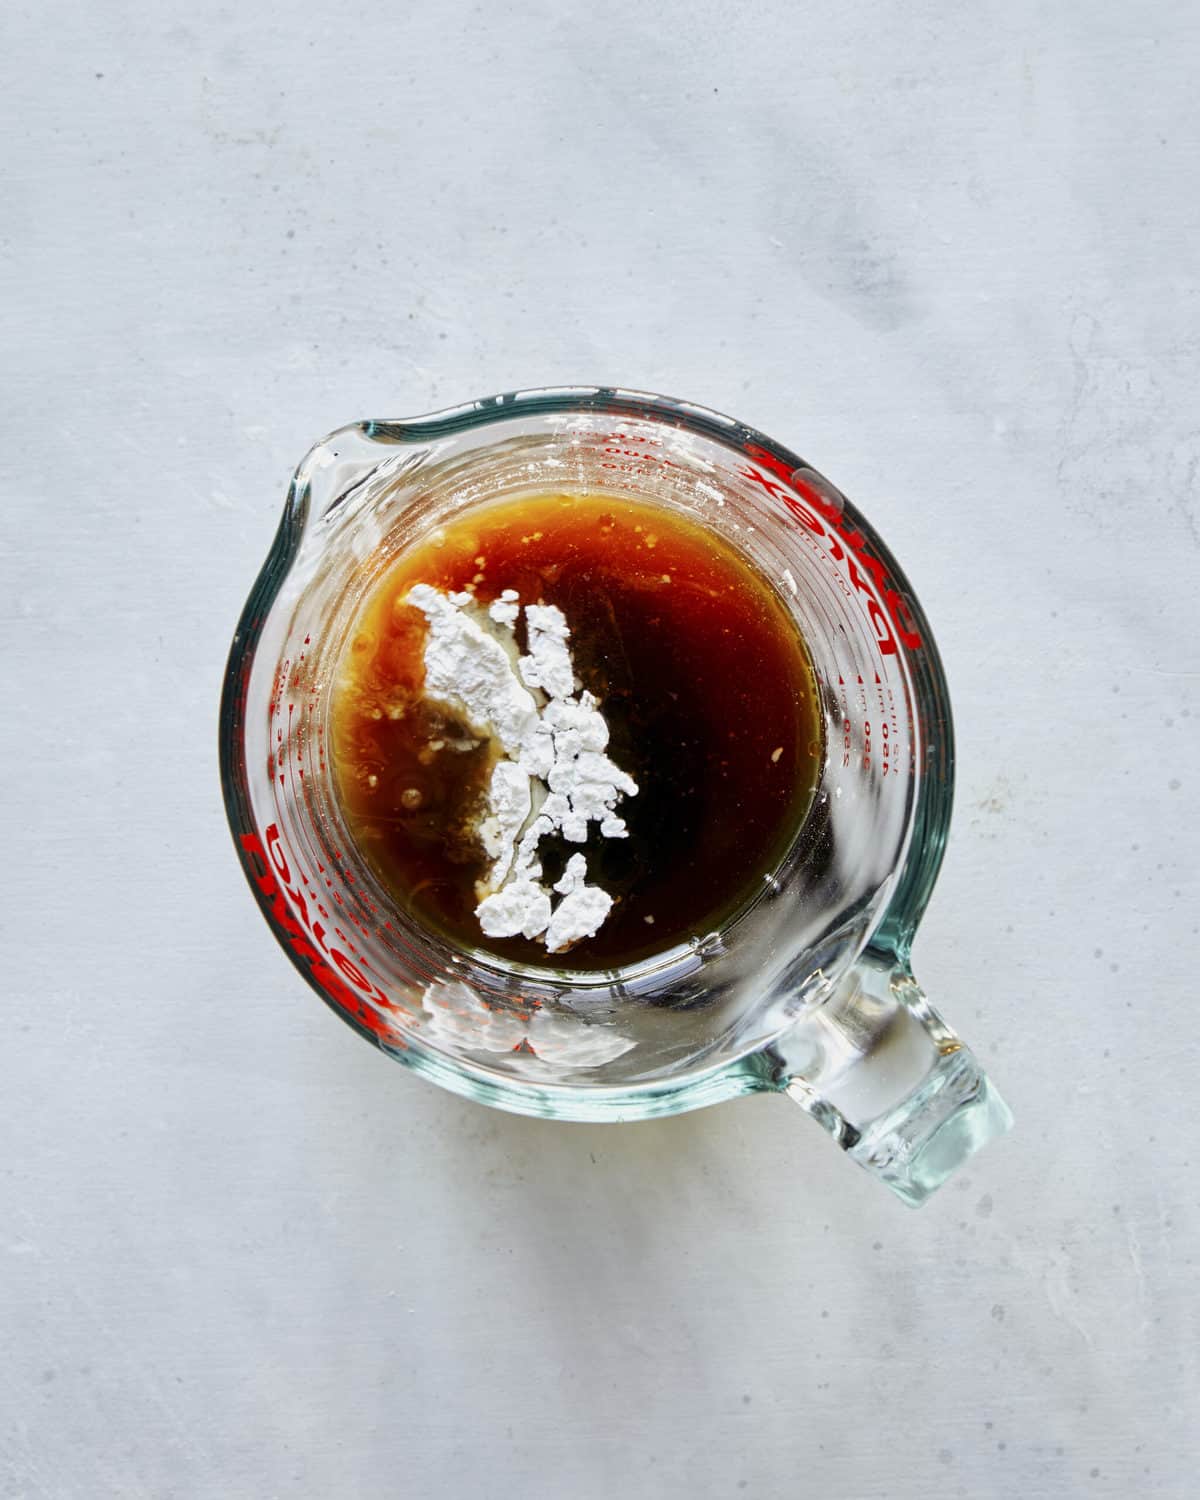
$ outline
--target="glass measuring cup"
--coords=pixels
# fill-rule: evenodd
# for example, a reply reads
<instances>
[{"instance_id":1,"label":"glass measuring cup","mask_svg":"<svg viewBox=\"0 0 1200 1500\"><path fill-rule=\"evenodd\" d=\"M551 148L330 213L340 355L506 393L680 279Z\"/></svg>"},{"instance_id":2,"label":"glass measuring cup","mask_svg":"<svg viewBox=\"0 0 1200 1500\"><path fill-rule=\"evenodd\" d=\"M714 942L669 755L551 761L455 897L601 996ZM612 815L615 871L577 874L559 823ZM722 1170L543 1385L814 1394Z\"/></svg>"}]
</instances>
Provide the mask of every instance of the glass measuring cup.
<instances>
[{"instance_id":1,"label":"glass measuring cup","mask_svg":"<svg viewBox=\"0 0 1200 1500\"><path fill-rule=\"evenodd\" d=\"M1012 1123L1008 1110L967 1049L929 1004L910 972L910 946L941 863L952 804L953 742L946 683L924 613L881 540L836 488L794 454L757 432L705 408L639 392L583 386L510 393L418 419L353 424L316 444L295 472L277 536L240 619L227 666L220 725L221 774L228 817L251 886L276 937L309 984L350 1024L388 1054L450 1090L514 1112L571 1120L629 1120L682 1111L756 1091L787 1092L856 1160L910 1204L919 1204L968 1156ZM826 738L815 802L782 863L724 927L625 968L600 974L519 966L448 942L396 907L346 834L326 752L329 699L335 666L362 598L400 550L466 506L537 490L614 491L685 512L735 543L775 584L808 644L820 689Z\"/></svg>"}]
</instances>

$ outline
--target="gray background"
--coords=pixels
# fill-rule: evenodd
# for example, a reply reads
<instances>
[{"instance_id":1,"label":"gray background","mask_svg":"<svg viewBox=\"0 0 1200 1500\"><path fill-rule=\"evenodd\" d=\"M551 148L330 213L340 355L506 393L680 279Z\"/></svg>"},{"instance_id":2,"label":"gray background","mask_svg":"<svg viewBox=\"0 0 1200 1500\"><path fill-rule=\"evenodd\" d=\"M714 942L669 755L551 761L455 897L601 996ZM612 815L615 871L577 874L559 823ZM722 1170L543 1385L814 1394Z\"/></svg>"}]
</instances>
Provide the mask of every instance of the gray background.
<instances>
[{"instance_id":1,"label":"gray background","mask_svg":"<svg viewBox=\"0 0 1200 1500\"><path fill-rule=\"evenodd\" d=\"M3 892L0 1208L0 1494L4 1497L660 1497L1191 1496L1198 1467L1196 1057L1200 279L1195 6L996 3L340 6L105 3L6 7L3 55ZM920 1214L909 1213L848 1162L784 1099L762 1097L658 1124L565 1127L506 1117L442 1094L373 1053L302 988L249 899L222 820L213 744L220 673L235 618L273 532L290 468L322 432L356 417L407 415L522 384L616 381L711 403L796 446L864 505L911 573L945 650L962 762L953 844L917 950L919 976L991 1068L1019 1122Z\"/></svg>"}]
</instances>

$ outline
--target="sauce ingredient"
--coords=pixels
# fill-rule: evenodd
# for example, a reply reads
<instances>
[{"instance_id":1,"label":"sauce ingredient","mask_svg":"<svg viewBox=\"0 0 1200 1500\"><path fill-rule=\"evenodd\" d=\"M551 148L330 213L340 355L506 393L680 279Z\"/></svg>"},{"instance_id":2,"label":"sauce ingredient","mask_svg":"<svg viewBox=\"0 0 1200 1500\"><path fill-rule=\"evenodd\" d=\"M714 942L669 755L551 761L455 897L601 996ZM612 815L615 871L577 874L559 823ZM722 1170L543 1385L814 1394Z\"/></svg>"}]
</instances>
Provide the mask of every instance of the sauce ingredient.
<instances>
[{"instance_id":1,"label":"sauce ingredient","mask_svg":"<svg viewBox=\"0 0 1200 1500\"><path fill-rule=\"evenodd\" d=\"M531 494L471 507L399 556L371 588L350 633L333 691L331 731L335 785L349 832L383 885L418 921L456 943L524 963L592 970L620 967L716 929L761 889L790 846L811 804L824 752L817 690L804 641L776 590L732 545L686 515L645 501L595 494ZM532 892L512 892L523 851L541 817L548 820L526 852L546 903L532 916Z\"/></svg>"},{"instance_id":2,"label":"sauce ingredient","mask_svg":"<svg viewBox=\"0 0 1200 1500\"><path fill-rule=\"evenodd\" d=\"M482 849L493 863L476 885L480 926L487 937L541 939L551 953L563 952L581 938L594 936L614 903L602 889L586 884L586 858L574 854L555 889L564 897L554 908L537 849L542 839L557 834L571 843L585 843L591 821L605 838L628 836L625 822L614 811L620 797L636 795L637 785L603 753L610 733L591 693L579 696L568 643L570 632L562 612L554 605L528 605L522 613L515 590L508 590L485 611L467 591L448 596L420 583L404 599L424 612L429 626L424 649L425 695L464 715L474 734L495 742L499 752L476 828ZM519 656L514 629L523 612L528 652Z\"/></svg>"}]
</instances>

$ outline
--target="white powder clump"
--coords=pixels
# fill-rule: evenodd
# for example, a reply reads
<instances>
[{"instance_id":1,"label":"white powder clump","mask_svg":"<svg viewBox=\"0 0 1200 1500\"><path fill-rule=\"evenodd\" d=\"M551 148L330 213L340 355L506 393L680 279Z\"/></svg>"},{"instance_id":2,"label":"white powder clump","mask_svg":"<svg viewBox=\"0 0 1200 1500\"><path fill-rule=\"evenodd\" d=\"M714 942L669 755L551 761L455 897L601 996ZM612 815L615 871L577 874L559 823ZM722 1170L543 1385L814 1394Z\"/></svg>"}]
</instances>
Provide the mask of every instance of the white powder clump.
<instances>
[{"instance_id":1,"label":"white powder clump","mask_svg":"<svg viewBox=\"0 0 1200 1500\"><path fill-rule=\"evenodd\" d=\"M569 935L575 931L587 929L590 935L597 931L607 917L613 905L613 899L601 888L586 885L587 864L583 854L571 855L563 876L553 888L565 897L554 910L546 934L546 946L552 953L574 940Z\"/></svg>"},{"instance_id":2,"label":"white powder clump","mask_svg":"<svg viewBox=\"0 0 1200 1500\"><path fill-rule=\"evenodd\" d=\"M490 618L498 624L511 628L515 627L520 614L519 595L516 590L507 589L489 606L488 613Z\"/></svg>"},{"instance_id":3,"label":"white powder clump","mask_svg":"<svg viewBox=\"0 0 1200 1500\"><path fill-rule=\"evenodd\" d=\"M520 684L512 670L509 655L494 633L487 631L466 609L474 602L469 594L446 595L422 583L411 588L406 601L423 612L429 625L424 654L426 696L441 701L462 713L477 733L494 735L508 755L515 755L537 724L538 708L531 694Z\"/></svg>"},{"instance_id":4,"label":"white powder clump","mask_svg":"<svg viewBox=\"0 0 1200 1500\"><path fill-rule=\"evenodd\" d=\"M569 632L564 615L556 606L528 605L524 610L528 637L528 654L520 659L519 665L522 679L528 687L541 687L550 699L568 699L575 691L576 685L568 643Z\"/></svg>"},{"instance_id":5,"label":"white powder clump","mask_svg":"<svg viewBox=\"0 0 1200 1500\"><path fill-rule=\"evenodd\" d=\"M507 759L501 759L494 765L489 791L489 812L477 829L486 853L494 861L488 879L494 885L502 884L511 866L517 838L530 816L532 802L530 778L520 765Z\"/></svg>"},{"instance_id":6,"label":"white powder clump","mask_svg":"<svg viewBox=\"0 0 1200 1500\"><path fill-rule=\"evenodd\" d=\"M483 932L488 936L502 938L522 935L528 939L534 939L547 932L552 924L553 913L550 895L538 881L530 878L510 880L496 892L486 897L475 910Z\"/></svg>"},{"instance_id":7,"label":"white powder clump","mask_svg":"<svg viewBox=\"0 0 1200 1500\"><path fill-rule=\"evenodd\" d=\"M636 795L639 787L605 754L610 732L595 698L588 692L579 693L569 647L570 631L562 611L552 604L524 606L528 653L518 658L514 630L522 612L516 590L506 590L484 612L469 594L444 594L426 585L416 585L406 599L425 614L429 627L424 653L426 693L462 713L477 733L494 737L504 754L492 770L487 811L477 830L492 866L478 885L476 915L486 936L540 938L552 954L598 932L615 903L601 888L586 884L586 857L575 853L554 890L561 898L555 905L544 883L538 847L542 839L555 833L570 842L585 843L590 822L598 824L602 837L627 837L627 826L615 810L622 797Z\"/></svg>"}]
</instances>

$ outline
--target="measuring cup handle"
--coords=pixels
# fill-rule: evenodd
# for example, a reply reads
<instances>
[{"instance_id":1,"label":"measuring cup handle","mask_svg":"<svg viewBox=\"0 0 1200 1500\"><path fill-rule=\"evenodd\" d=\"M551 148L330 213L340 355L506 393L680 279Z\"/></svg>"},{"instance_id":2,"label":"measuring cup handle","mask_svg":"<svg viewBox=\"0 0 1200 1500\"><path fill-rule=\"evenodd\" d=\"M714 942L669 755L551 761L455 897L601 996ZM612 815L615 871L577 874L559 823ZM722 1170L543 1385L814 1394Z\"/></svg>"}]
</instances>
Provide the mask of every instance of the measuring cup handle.
<instances>
[{"instance_id":1,"label":"measuring cup handle","mask_svg":"<svg viewBox=\"0 0 1200 1500\"><path fill-rule=\"evenodd\" d=\"M1011 1127L1012 1114L969 1050L938 1015L906 967L893 958L867 953L830 1000L811 1009L774 1047L785 1090L858 1162L912 1207L919 1205L975 1152Z\"/></svg>"}]
</instances>

